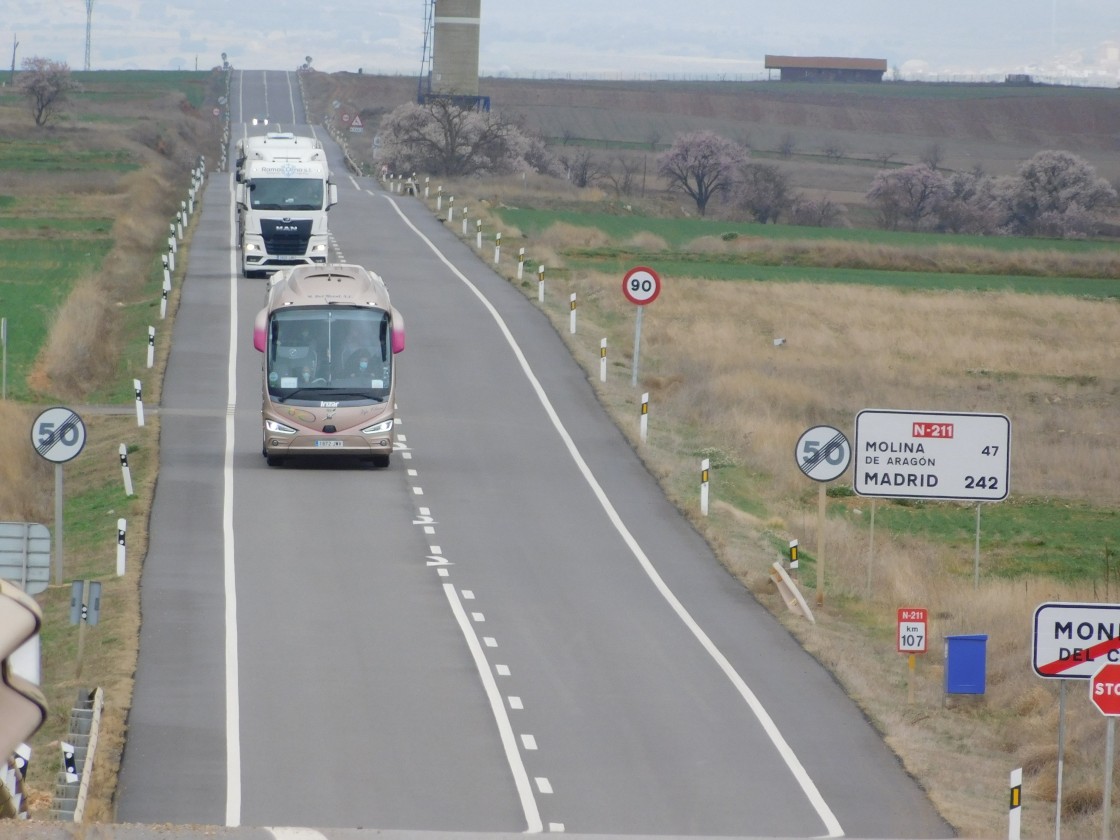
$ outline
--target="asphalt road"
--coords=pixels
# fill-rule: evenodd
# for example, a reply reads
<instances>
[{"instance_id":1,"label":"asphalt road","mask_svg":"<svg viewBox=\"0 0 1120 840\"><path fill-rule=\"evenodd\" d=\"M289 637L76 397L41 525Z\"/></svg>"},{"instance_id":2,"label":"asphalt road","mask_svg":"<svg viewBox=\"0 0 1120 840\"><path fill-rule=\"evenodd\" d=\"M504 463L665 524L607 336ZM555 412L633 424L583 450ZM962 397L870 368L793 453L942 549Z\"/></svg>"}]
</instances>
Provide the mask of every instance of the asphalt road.
<instances>
[{"instance_id":1,"label":"asphalt road","mask_svg":"<svg viewBox=\"0 0 1120 840\"><path fill-rule=\"evenodd\" d=\"M383 275L407 327L408 348L398 359L400 447L385 471L352 464L306 464L270 470L260 453L260 357L252 347L252 321L264 300L264 281L238 277L229 173L210 173L189 258L160 409L161 467L143 576L140 660L118 795L120 822L470 832L562 831L581 834L803 837L951 837L952 832L839 686L725 570L685 520L672 507L609 418L548 320L413 198L384 193L375 182L346 175L338 147L325 137L341 196L330 217L336 260L363 264ZM231 111L237 139L253 115L308 132L292 73L235 72Z\"/></svg>"}]
</instances>

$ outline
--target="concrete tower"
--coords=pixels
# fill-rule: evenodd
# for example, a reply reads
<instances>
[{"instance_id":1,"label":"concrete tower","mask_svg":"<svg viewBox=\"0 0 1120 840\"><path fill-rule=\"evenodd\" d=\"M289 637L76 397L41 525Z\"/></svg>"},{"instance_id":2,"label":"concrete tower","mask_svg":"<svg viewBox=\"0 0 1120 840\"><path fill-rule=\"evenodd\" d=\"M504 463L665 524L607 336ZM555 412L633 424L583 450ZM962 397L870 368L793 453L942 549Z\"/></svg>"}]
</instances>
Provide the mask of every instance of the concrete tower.
<instances>
[{"instance_id":1,"label":"concrete tower","mask_svg":"<svg viewBox=\"0 0 1120 840\"><path fill-rule=\"evenodd\" d=\"M480 0L435 0L434 29L430 93L461 97L479 97L479 72Z\"/></svg>"}]
</instances>

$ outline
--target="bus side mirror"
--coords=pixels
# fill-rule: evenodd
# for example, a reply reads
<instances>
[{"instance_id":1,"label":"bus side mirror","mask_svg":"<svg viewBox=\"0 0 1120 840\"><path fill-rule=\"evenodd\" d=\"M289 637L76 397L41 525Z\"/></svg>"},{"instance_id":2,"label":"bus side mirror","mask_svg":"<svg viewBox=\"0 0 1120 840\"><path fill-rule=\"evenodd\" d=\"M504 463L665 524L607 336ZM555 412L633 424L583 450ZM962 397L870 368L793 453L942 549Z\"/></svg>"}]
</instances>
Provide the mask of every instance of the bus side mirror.
<instances>
[{"instance_id":1,"label":"bus side mirror","mask_svg":"<svg viewBox=\"0 0 1120 840\"><path fill-rule=\"evenodd\" d=\"M405 349L405 328L403 319L394 307L391 334L391 349L394 355L401 352Z\"/></svg>"},{"instance_id":2,"label":"bus side mirror","mask_svg":"<svg viewBox=\"0 0 1120 840\"><path fill-rule=\"evenodd\" d=\"M254 322L253 343L256 350L264 353L266 346L267 322L268 312L266 308L260 310L257 315Z\"/></svg>"}]
</instances>

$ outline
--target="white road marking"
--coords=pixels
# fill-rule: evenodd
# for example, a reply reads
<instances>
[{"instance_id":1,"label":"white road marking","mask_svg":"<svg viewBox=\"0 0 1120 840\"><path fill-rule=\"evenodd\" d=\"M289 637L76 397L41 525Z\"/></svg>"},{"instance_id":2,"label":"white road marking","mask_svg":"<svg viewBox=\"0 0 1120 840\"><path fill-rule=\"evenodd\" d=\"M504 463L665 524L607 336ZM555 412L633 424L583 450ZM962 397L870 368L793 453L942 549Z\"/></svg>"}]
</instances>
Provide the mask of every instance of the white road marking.
<instances>
[{"instance_id":1,"label":"white road marking","mask_svg":"<svg viewBox=\"0 0 1120 840\"><path fill-rule=\"evenodd\" d=\"M237 606L234 546L233 503L234 407L236 403L236 371L238 347L241 343L238 331L238 313L237 300L238 284L237 247L230 249L230 308L229 365L227 373L227 414L225 424L225 447L223 467L223 583L225 606L225 652L226 738L226 825L232 827L240 826L241 814L241 764ZM232 200L230 206L230 242L236 246L236 219ZM230 183L232 193L232 177Z\"/></svg>"},{"instance_id":2,"label":"white road marking","mask_svg":"<svg viewBox=\"0 0 1120 840\"><path fill-rule=\"evenodd\" d=\"M522 700L519 696L511 695L508 698L509 707L514 710L523 710L524 706Z\"/></svg>"},{"instance_id":3,"label":"white road marking","mask_svg":"<svg viewBox=\"0 0 1120 840\"><path fill-rule=\"evenodd\" d=\"M414 495L423 495L423 489L419 487L414 487L413 490Z\"/></svg>"},{"instance_id":4,"label":"white road marking","mask_svg":"<svg viewBox=\"0 0 1120 840\"><path fill-rule=\"evenodd\" d=\"M323 834L313 829L300 827L266 827L265 830L269 832L276 840L328 840Z\"/></svg>"},{"instance_id":5,"label":"white road marking","mask_svg":"<svg viewBox=\"0 0 1120 840\"><path fill-rule=\"evenodd\" d=\"M540 833L543 828L536 800L516 742L511 723L502 701L500 692L490 672L488 661L473 627L467 618L466 613L453 585L444 583L444 589L453 613L467 642L492 710L510 769L513 775L527 824L526 833Z\"/></svg>"},{"instance_id":6,"label":"white road marking","mask_svg":"<svg viewBox=\"0 0 1120 840\"><path fill-rule=\"evenodd\" d=\"M461 595L464 600L474 600L475 596L472 590L462 590Z\"/></svg>"},{"instance_id":7,"label":"white road marking","mask_svg":"<svg viewBox=\"0 0 1120 840\"><path fill-rule=\"evenodd\" d=\"M667 603L729 680L753 713L823 823L829 837L842 837L845 833L819 790L761 702L724 655L691 615L665 582L625 524L575 444L505 321L479 288L448 259L430 239L413 224L390 196L383 195L401 219L432 252L476 297L494 320L571 457L611 522L630 550L636 560Z\"/></svg>"},{"instance_id":8,"label":"white road marking","mask_svg":"<svg viewBox=\"0 0 1120 840\"><path fill-rule=\"evenodd\" d=\"M494 648L498 647L496 640L492 637L484 637L483 642L485 646L490 648Z\"/></svg>"},{"instance_id":9,"label":"white road marking","mask_svg":"<svg viewBox=\"0 0 1120 840\"><path fill-rule=\"evenodd\" d=\"M562 823L557 823L549 823L548 830L551 833L565 833L565 825Z\"/></svg>"},{"instance_id":10,"label":"white road marking","mask_svg":"<svg viewBox=\"0 0 1120 840\"><path fill-rule=\"evenodd\" d=\"M483 613L479 612L473 612L471 615L472 620L477 623L485 623L485 617Z\"/></svg>"},{"instance_id":11,"label":"white road marking","mask_svg":"<svg viewBox=\"0 0 1120 840\"><path fill-rule=\"evenodd\" d=\"M537 743L534 736L528 733L522 733L521 738L523 748L530 751L534 751L538 749Z\"/></svg>"},{"instance_id":12,"label":"white road marking","mask_svg":"<svg viewBox=\"0 0 1120 840\"><path fill-rule=\"evenodd\" d=\"M504 664L496 664L495 669L496 673L500 676L510 676L511 672L509 666Z\"/></svg>"},{"instance_id":13,"label":"white road marking","mask_svg":"<svg viewBox=\"0 0 1120 840\"><path fill-rule=\"evenodd\" d=\"M553 792L550 782L546 777L536 777L534 780L540 793L545 794L552 794Z\"/></svg>"}]
</instances>

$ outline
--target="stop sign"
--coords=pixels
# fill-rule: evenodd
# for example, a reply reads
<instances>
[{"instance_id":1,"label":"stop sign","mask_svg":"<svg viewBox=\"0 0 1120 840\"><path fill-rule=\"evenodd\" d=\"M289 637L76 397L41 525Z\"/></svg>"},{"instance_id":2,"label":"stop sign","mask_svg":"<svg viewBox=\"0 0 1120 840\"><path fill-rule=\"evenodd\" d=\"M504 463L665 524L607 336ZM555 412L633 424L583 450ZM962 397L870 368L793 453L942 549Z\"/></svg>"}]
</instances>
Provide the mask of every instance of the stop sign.
<instances>
[{"instance_id":1,"label":"stop sign","mask_svg":"<svg viewBox=\"0 0 1120 840\"><path fill-rule=\"evenodd\" d=\"M1090 679L1090 699L1104 715L1111 716L1120 715L1120 663L1113 663L1102 666Z\"/></svg>"}]
</instances>

